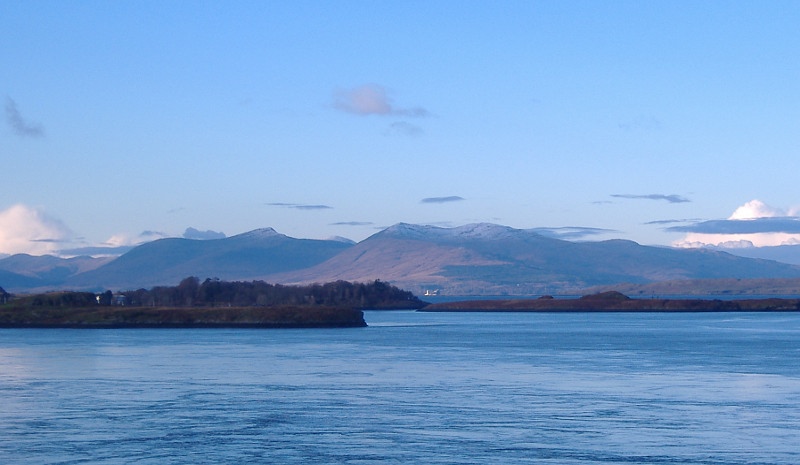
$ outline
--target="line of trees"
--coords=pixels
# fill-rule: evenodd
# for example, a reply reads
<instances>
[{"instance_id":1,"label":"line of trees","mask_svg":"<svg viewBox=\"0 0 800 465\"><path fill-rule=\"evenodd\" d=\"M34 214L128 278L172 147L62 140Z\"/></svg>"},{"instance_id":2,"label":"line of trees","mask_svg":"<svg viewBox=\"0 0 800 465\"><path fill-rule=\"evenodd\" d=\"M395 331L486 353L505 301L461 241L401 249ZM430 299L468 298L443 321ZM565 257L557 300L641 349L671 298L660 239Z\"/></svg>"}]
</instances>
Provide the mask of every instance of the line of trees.
<instances>
[{"instance_id":1,"label":"line of trees","mask_svg":"<svg viewBox=\"0 0 800 465\"><path fill-rule=\"evenodd\" d=\"M90 292L53 292L51 293L39 294L22 298L20 303L30 306L41 307L87 307L97 305L99 301L96 295ZM13 303L16 301L10 301Z\"/></svg>"},{"instance_id":2,"label":"line of trees","mask_svg":"<svg viewBox=\"0 0 800 465\"><path fill-rule=\"evenodd\" d=\"M198 277L187 277L176 286L158 286L148 290L142 289L122 292L127 305L140 306L196 307L233 306L276 306L281 305L346 306L358 308L420 308L425 304L411 293L379 280L366 283L354 283L343 281L303 286L290 286L259 281L242 282L238 281L229 282L216 279L207 279L201 282Z\"/></svg>"},{"instance_id":3,"label":"line of trees","mask_svg":"<svg viewBox=\"0 0 800 465\"><path fill-rule=\"evenodd\" d=\"M142 307L208 307L343 306L361 309L404 309L421 308L426 304L411 293L379 280L366 283L353 283L345 281L299 286L272 284L261 281L242 282L236 281L229 282L216 279L207 279L201 282L198 277L187 277L176 286L164 286L114 293L107 291L100 293L63 291L17 297L13 299L0 288L0 292L10 304L21 307L81 307L123 305Z\"/></svg>"}]
</instances>

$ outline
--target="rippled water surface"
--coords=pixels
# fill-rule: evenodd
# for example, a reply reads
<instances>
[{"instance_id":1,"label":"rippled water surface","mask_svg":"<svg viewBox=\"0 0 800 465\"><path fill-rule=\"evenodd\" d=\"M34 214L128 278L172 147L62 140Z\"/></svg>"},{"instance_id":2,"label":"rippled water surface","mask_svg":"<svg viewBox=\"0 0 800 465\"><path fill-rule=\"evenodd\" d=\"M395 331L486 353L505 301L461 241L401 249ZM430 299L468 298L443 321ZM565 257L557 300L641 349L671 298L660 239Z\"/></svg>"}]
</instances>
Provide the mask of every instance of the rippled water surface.
<instances>
[{"instance_id":1,"label":"rippled water surface","mask_svg":"<svg viewBox=\"0 0 800 465\"><path fill-rule=\"evenodd\" d=\"M559 464L799 464L800 456L800 314L434 314L407 312L366 312L369 328L326 330L0 330L0 464L222 464L245 463L362 464L395 463L454 464L514 463Z\"/></svg>"}]
</instances>

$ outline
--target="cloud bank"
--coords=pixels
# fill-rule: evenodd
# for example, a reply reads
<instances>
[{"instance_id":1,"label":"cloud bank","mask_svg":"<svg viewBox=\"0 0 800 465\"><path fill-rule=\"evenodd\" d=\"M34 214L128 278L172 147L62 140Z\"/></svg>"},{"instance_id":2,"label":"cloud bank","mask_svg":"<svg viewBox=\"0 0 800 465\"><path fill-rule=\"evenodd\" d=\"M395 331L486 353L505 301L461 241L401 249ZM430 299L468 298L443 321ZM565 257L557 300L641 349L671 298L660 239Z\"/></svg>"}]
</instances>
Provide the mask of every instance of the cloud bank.
<instances>
[{"instance_id":1,"label":"cloud bank","mask_svg":"<svg viewBox=\"0 0 800 465\"><path fill-rule=\"evenodd\" d=\"M9 97L6 98L5 107L6 121L9 126L16 135L23 137L39 138L44 136L44 129L42 125L38 123L33 123L25 120L21 114L15 101Z\"/></svg>"},{"instance_id":2,"label":"cloud bank","mask_svg":"<svg viewBox=\"0 0 800 465\"><path fill-rule=\"evenodd\" d=\"M365 116L371 115L386 116L419 117L424 117L429 116L429 112L425 109L421 107L400 107L395 105L385 88L376 84L366 84L347 90L341 90L335 93L333 107L339 110L348 113Z\"/></svg>"},{"instance_id":3,"label":"cloud bank","mask_svg":"<svg viewBox=\"0 0 800 465\"><path fill-rule=\"evenodd\" d=\"M192 227L188 227L183 234L183 238L189 239L202 240L224 239L227 236L223 233L210 230L205 231L201 231L196 229Z\"/></svg>"},{"instance_id":4,"label":"cloud bank","mask_svg":"<svg viewBox=\"0 0 800 465\"><path fill-rule=\"evenodd\" d=\"M772 207L756 199L748 202L735 209L728 219L699 221L687 224L667 227L665 231L686 233L685 237L673 244L680 247L696 247L713 246L738 248L789 245L800 245L800 218L795 210L784 210Z\"/></svg>"},{"instance_id":5,"label":"cloud bank","mask_svg":"<svg viewBox=\"0 0 800 465\"><path fill-rule=\"evenodd\" d=\"M797 212L785 212L779 209L767 205L760 200L754 199L737 208L728 219L733 220L737 220L754 219L787 216L795 216Z\"/></svg>"},{"instance_id":6,"label":"cloud bank","mask_svg":"<svg viewBox=\"0 0 800 465\"><path fill-rule=\"evenodd\" d=\"M765 217L761 218L745 219L711 220L703 221L687 225L673 226L666 228L668 231L706 234L729 235L733 235L767 233L777 233L800 234L800 218L794 217Z\"/></svg>"},{"instance_id":7,"label":"cloud bank","mask_svg":"<svg viewBox=\"0 0 800 465\"><path fill-rule=\"evenodd\" d=\"M679 195L673 194L668 195L662 194L648 194L644 195L628 194L612 194L611 197L629 199L659 200L664 200L670 203L681 203L692 202L689 199Z\"/></svg>"},{"instance_id":8,"label":"cloud bank","mask_svg":"<svg viewBox=\"0 0 800 465\"><path fill-rule=\"evenodd\" d=\"M59 220L48 215L41 210L20 204L18 204L0 212L0 253L7 254L15 254L24 253L34 255L54 254L59 250L61 245L72 240L73 233Z\"/></svg>"}]
</instances>

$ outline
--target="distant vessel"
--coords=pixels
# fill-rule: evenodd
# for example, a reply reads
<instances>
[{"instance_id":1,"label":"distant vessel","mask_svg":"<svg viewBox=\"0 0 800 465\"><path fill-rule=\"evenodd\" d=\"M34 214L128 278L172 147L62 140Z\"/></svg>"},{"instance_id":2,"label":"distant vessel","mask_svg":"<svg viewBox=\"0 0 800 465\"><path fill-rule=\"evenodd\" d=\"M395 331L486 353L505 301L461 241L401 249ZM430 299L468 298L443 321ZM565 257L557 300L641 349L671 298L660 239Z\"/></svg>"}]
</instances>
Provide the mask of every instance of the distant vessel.
<instances>
[{"instance_id":1,"label":"distant vessel","mask_svg":"<svg viewBox=\"0 0 800 465\"><path fill-rule=\"evenodd\" d=\"M439 294L439 289L429 290L426 289L424 293L424 296L438 296Z\"/></svg>"}]
</instances>

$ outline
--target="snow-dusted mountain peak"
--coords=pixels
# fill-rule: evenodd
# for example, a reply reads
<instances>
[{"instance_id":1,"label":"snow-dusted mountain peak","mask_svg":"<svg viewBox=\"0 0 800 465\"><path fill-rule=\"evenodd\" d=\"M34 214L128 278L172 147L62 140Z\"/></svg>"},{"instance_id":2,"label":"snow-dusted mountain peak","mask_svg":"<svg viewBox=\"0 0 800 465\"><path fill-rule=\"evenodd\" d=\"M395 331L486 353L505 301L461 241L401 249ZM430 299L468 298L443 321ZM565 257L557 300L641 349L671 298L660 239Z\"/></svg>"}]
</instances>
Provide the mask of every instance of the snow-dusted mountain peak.
<instances>
[{"instance_id":1,"label":"snow-dusted mountain peak","mask_svg":"<svg viewBox=\"0 0 800 465\"><path fill-rule=\"evenodd\" d=\"M393 236L412 239L416 238L418 239L433 236L435 230L443 228L426 225L420 225L404 223L398 223L392 226L391 226L378 234L385 234Z\"/></svg>"},{"instance_id":2,"label":"snow-dusted mountain peak","mask_svg":"<svg viewBox=\"0 0 800 465\"><path fill-rule=\"evenodd\" d=\"M489 223L476 223L450 228L439 227L430 225L419 225L403 223L399 223L386 229L384 233L397 237L413 239L484 239L488 240L506 238L510 237L520 232L520 230L505 226Z\"/></svg>"},{"instance_id":3,"label":"snow-dusted mountain peak","mask_svg":"<svg viewBox=\"0 0 800 465\"><path fill-rule=\"evenodd\" d=\"M356 242L351 239L345 237L339 236L331 236L326 239L326 240L331 241L344 243L352 245L356 244Z\"/></svg>"},{"instance_id":4,"label":"snow-dusted mountain peak","mask_svg":"<svg viewBox=\"0 0 800 465\"><path fill-rule=\"evenodd\" d=\"M269 226L265 228L261 228L240 234L234 237L254 239L262 239L276 237L285 237L285 235L279 233Z\"/></svg>"},{"instance_id":5,"label":"snow-dusted mountain peak","mask_svg":"<svg viewBox=\"0 0 800 465\"><path fill-rule=\"evenodd\" d=\"M499 239L509 237L519 232L519 230L506 226L499 225L491 223L474 223L450 229L450 232L453 237L476 238L487 239Z\"/></svg>"}]
</instances>

